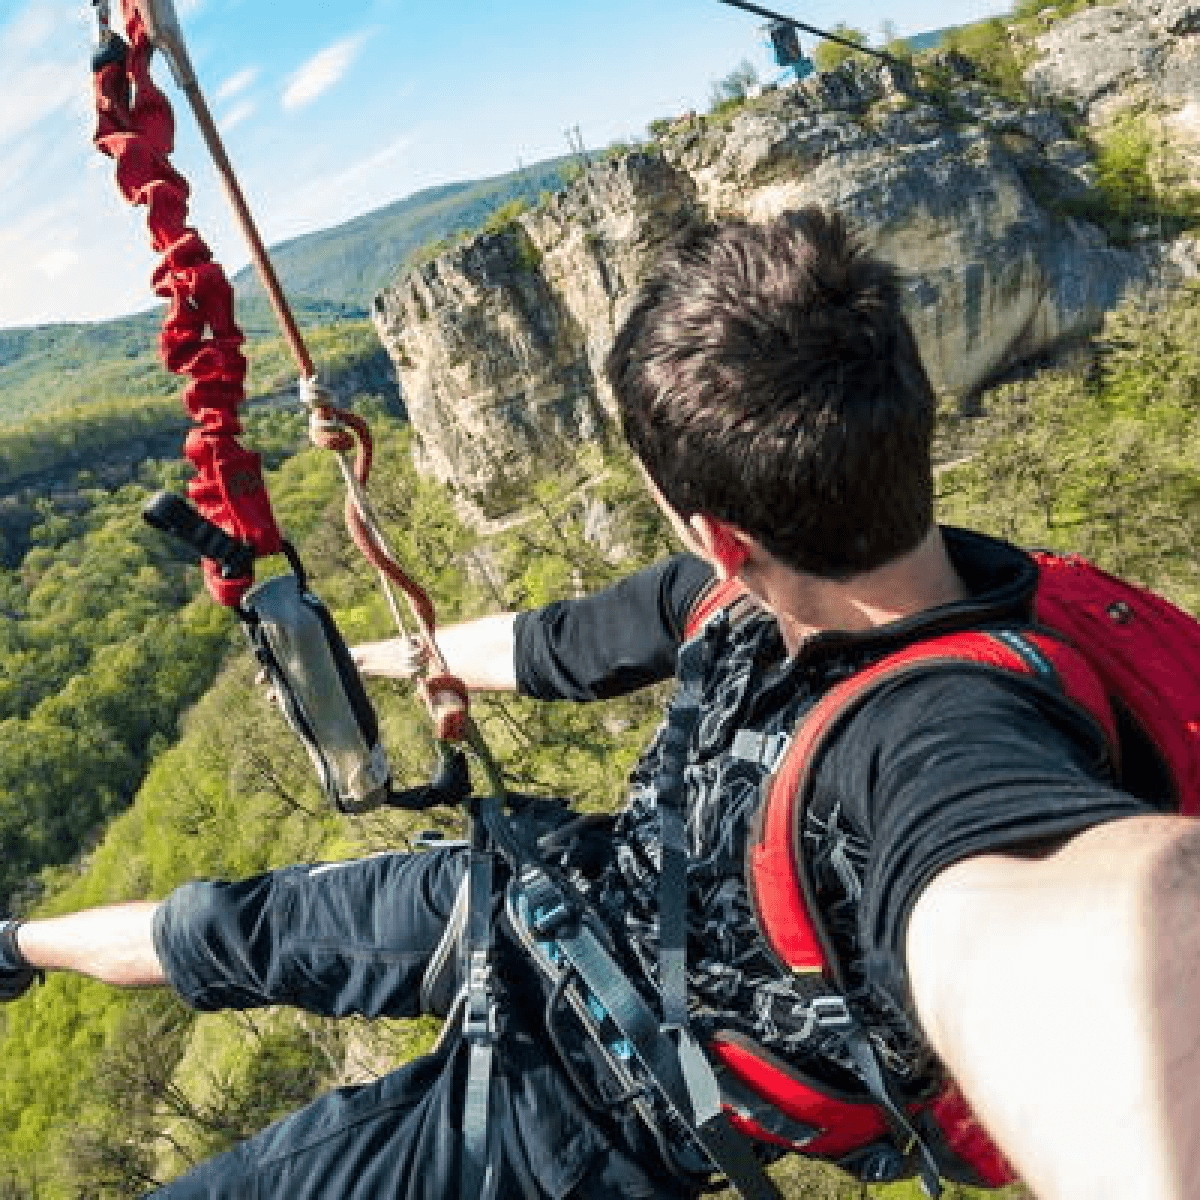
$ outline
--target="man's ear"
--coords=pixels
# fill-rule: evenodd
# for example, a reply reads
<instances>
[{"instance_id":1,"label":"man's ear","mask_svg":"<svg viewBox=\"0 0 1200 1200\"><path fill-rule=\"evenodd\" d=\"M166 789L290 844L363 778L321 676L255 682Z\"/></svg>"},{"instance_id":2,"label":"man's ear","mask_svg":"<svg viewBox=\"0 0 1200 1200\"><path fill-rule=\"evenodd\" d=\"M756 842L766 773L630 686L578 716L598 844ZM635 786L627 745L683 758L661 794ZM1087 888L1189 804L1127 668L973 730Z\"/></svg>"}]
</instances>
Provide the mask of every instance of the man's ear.
<instances>
[{"instance_id":1,"label":"man's ear","mask_svg":"<svg viewBox=\"0 0 1200 1200\"><path fill-rule=\"evenodd\" d=\"M728 522L702 513L695 513L689 519L688 524L720 578L724 580L735 576L750 555L753 543L749 535Z\"/></svg>"}]
</instances>

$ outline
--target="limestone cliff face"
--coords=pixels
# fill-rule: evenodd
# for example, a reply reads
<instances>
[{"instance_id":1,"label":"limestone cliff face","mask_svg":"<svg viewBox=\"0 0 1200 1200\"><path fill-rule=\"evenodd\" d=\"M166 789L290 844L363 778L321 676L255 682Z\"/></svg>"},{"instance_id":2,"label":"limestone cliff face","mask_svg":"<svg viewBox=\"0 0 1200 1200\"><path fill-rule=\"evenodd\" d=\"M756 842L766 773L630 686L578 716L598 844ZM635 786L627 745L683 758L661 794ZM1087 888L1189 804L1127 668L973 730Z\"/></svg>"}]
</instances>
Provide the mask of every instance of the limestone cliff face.
<instances>
[{"instance_id":1,"label":"limestone cliff face","mask_svg":"<svg viewBox=\"0 0 1200 1200\"><path fill-rule=\"evenodd\" d=\"M693 172L704 207L760 220L809 203L836 207L851 219L870 246L898 267L908 282L908 312L934 386L959 395L970 393L1002 368L1093 326L1144 268L1133 254L1109 249L1096 228L1054 215L1053 202L1090 187L1087 152L1048 111L1014 109L960 77L951 113L911 97L887 72L846 71L809 80L768 109L743 110L726 131L667 146L682 167Z\"/></svg>"},{"instance_id":2,"label":"limestone cliff face","mask_svg":"<svg viewBox=\"0 0 1200 1200\"><path fill-rule=\"evenodd\" d=\"M1084 11L1044 32L1035 42L1036 58L1025 78L1036 95L1070 101L1078 107L1093 126L1105 125L1123 114L1135 112L1155 123L1164 142L1170 145L1173 158L1181 158L1193 181L1200 178L1200 4L1190 0L1120 0L1110 5Z\"/></svg>"},{"instance_id":3,"label":"limestone cliff face","mask_svg":"<svg viewBox=\"0 0 1200 1200\"><path fill-rule=\"evenodd\" d=\"M411 272L376 298L373 315L382 340L392 355L424 467L468 496L502 510L508 486L519 482L531 462L544 465L563 443L606 437L611 430L613 413L601 366L621 312L654 248L697 214L691 182L657 155L636 153L593 168L574 185L502 231L482 235Z\"/></svg>"},{"instance_id":4,"label":"limestone cliff face","mask_svg":"<svg viewBox=\"0 0 1200 1200\"><path fill-rule=\"evenodd\" d=\"M851 218L864 240L897 266L906 280L908 311L935 386L964 396L1010 365L1089 330L1147 271L1147 255L1110 247L1098 228L1061 214L1067 204L1095 187L1089 151L1050 107L1015 107L973 82L964 63L946 101L935 106L890 70L847 66L755 100L727 122L684 120L654 146L589 168L573 186L499 234L482 236L400 279L376 299L376 325L397 366L404 399L430 468L471 496L497 498L528 462L551 453L555 440L606 436L613 413L601 370L610 339L658 245L689 222L735 214L755 221L811 202L836 206ZM1172 10L1164 37L1190 40L1191 17ZM1180 0L1135 0L1163 11Z\"/></svg>"},{"instance_id":5,"label":"limestone cliff face","mask_svg":"<svg viewBox=\"0 0 1200 1200\"><path fill-rule=\"evenodd\" d=\"M419 442L426 469L472 496L503 491L505 483L522 477L527 462L544 458L558 438L584 439L599 436L603 423L588 362L586 333L540 269L537 250L522 226L479 237L411 273L375 300L375 321L396 365L407 410Z\"/></svg>"},{"instance_id":6,"label":"limestone cliff face","mask_svg":"<svg viewBox=\"0 0 1200 1200\"><path fill-rule=\"evenodd\" d=\"M1037 58L1025 77L1037 95L1076 102L1094 122L1112 117L1114 111L1148 103L1157 108L1179 110L1200 105L1200 4L1189 0L1119 0L1114 4L1087 9L1056 25L1035 40Z\"/></svg>"},{"instance_id":7,"label":"limestone cliff face","mask_svg":"<svg viewBox=\"0 0 1200 1200\"><path fill-rule=\"evenodd\" d=\"M573 187L552 197L546 205L522 217L522 225L539 255L542 277L582 332L585 354L593 387L602 406L611 411L612 400L603 377L603 362L622 314L622 305L633 293L646 264L656 247L697 217L695 187L690 178L656 154L632 153L591 170Z\"/></svg>"}]
</instances>

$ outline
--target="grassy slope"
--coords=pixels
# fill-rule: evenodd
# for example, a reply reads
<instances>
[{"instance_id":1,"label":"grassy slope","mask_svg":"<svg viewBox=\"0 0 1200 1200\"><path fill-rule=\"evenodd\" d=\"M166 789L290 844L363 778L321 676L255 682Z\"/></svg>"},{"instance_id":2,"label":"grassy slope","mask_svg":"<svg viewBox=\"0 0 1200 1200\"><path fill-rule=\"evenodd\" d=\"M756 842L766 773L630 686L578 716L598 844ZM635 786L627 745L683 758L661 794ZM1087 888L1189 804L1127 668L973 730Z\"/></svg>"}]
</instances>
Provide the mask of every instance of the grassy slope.
<instances>
[{"instance_id":1,"label":"grassy slope","mask_svg":"<svg viewBox=\"0 0 1200 1200\"><path fill-rule=\"evenodd\" d=\"M534 204L542 193L563 187L561 173L569 160L563 159L534 164L526 169L490 179L455 183L428 189L332 229L288 241L272 249L272 258L288 292L306 300L340 305L365 313L374 295L392 279L412 257L428 245L482 226L495 210L516 199ZM250 270L237 275L234 283L240 294L251 296L261 294Z\"/></svg>"}]
</instances>

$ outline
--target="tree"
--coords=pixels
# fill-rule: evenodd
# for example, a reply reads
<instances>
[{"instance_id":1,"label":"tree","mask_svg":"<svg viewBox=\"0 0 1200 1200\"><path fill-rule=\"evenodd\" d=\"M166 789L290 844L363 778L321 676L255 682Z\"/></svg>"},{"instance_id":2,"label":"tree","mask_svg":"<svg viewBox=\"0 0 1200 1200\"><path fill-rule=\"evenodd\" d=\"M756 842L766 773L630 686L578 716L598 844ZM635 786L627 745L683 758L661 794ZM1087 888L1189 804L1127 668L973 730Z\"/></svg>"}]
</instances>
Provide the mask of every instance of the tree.
<instances>
[{"instance_id":1,"label":"tree","mask_svg":"<svg viewBox=\"0 0 1200 1200\"><path fill-rule=\"evenodd\" d=\"M842 43L825 39L818 44L813 54L814 64L818 72L827 72L835 69L848 59L855 55L854 51ZM840 22L830 31L841 39L864 47L868 41L867 35L861 30Z\"/></svg>"},{"instance_id":2,"label":"tree","mask_svg":"<svg viewBox=\"0 0 1200 1200\"><path fill-rule=\"evenodd\" d=\"M710 99L710 111L717 112L725 110L746 100L751 89L758 85L759 81L757 70L749 60L743 59L741 63L723 78L713 84Z\"/></svg>"}]
</instances>

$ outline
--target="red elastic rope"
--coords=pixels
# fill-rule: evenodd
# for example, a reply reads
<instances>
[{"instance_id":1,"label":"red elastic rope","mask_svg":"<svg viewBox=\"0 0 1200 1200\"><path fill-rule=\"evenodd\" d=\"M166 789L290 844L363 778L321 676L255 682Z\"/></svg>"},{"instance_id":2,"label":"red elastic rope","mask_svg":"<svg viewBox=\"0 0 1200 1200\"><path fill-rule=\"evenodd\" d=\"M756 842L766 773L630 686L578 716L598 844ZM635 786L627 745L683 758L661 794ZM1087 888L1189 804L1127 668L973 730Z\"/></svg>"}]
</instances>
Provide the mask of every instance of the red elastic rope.
<instances>
[{"instance_id":1,"label":"red elastic rope","mask_svg":"<svg viewBox=\"0 0 1200 1200\"><path fill-rule=\"evenodd\" d=\"M386 546L382 545L360 511L353 494L346 497L345 520L352 539L363 555L378 571L402 590L427 642L434 648L436 617L433 604L427 593L401 566ZM368 481L372 462L373 446L369 427L363 419L354 414L327 404L315 406L310 424L310 438L316 446L345 454L355 449L354 477L364 489ZM421 690L440 739L459 742L466 736L469 711L469 692L461 680L447 672L424 679Z\"/></svg>"},{"instance_id":2,"label":"red elastic rope","mask_svg":"<svg viewBox=\"0 0 1200 1200\"><path fill-rule=\"evenodd\" d=\"M240 350L245 339L234 318L232 288L201 236L187 224L189 186L168 160L174 148L174 122L169 102L150 77L149 66L153 50L134 0L122 0L130 48L123 64L107 64L94 77L97 123L94 141L100 151L114 160L117 183L126 201L145 207L152 245L161 258L152 278L153 291L168 303L159 342L160 355L170 372L190 378L182 398L197 426L185 442L185 454L198 472L187 488L190 498L203 515L262 556L278 553L283 547L263 481L259 456L243 448L236 439L243 429L236 410L245 398L246 361ZM204 570L208 590L222 605L236 604L253 579L222 580L217 565L205 559Z\"/></svg>"}]
</instances>

